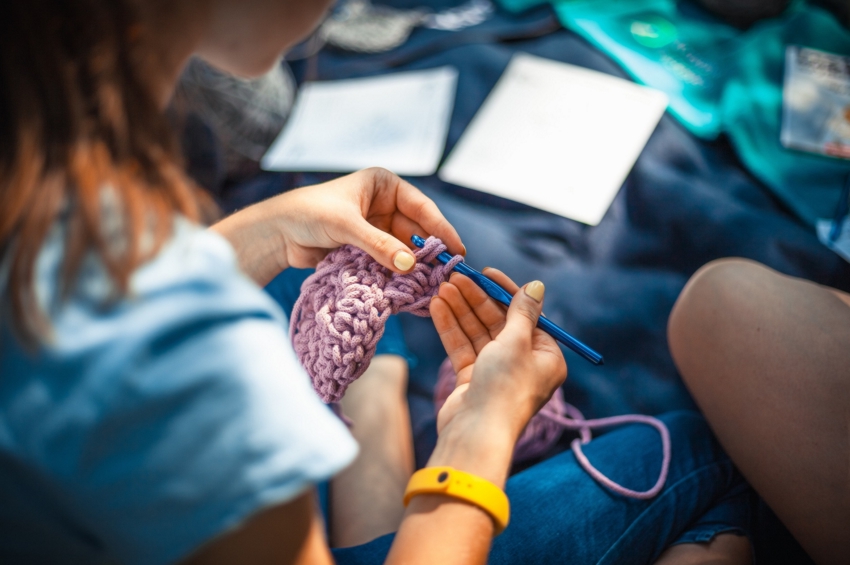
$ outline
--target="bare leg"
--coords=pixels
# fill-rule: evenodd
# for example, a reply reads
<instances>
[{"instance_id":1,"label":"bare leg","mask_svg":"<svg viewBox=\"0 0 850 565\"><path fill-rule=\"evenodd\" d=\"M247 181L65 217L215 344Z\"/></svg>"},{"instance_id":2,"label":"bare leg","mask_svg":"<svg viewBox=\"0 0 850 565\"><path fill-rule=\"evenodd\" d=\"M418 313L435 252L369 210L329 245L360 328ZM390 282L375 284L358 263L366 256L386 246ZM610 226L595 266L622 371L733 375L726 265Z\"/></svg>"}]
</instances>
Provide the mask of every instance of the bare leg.
<instances>
[{"instance_id":1,"label":"bare leg","mask_svg":"<svg viewBox=\"0 0 850 565\"><path fill-rule=\"evenodd\" d=\"M722 260L703 267L687 285L671 313L668 332L671 351L680 373L726 451L742 472L818 564L846 563L850 550L850 328L850 296L805 281L784 276L757 264L742 260Z\"/></svg>"},{"instance_id":2,"label":"bare leg","mask_svg":"<svg viewBox=\"0 0 850 565\"><path fill-rule=\"evenodd\" d=\"M362 544L382 535L397 530L404 512L402 501L404 491L414 467L412 438L406 394L408 374L407 360L395 355L382 355L374 357L368 371L349 387L342 401L343 412L355 423L351 431L360 444L360 453L352 465L334 478L331 484L331 543L335 548Z\"/></svg>"}]
</instances>

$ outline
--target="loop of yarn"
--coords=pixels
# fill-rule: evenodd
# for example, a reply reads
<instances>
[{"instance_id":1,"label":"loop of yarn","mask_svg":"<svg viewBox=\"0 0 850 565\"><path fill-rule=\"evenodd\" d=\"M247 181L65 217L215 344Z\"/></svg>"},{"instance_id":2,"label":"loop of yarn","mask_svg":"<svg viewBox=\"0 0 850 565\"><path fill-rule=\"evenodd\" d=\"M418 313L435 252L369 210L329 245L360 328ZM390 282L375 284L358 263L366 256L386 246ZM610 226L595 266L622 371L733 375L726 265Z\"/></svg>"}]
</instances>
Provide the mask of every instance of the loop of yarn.
<instances>
[{"instance_id":1,"label":"loop of yarn","mask_svg":"<svg viewBox=\"0 0 850 565\"><path fill-rule=\"evenodd\" d=\"M422 249L415 249L416 264L410 273L397 274L382 266L365 252L349 244L330 252L318 265L315 272L303 282L299 298L295 303L290 320L290 338L301 363L311 377L315 390L326 403L339 402L349 385L366 371L382 336L389 316L403 311L425 317L429 316L430 299L438 292L440 284L446 280L454 267L464 259L458 255L446 264L431 264L447 248L438 238L429 237Z\"/></svg>"},{"instance_id":2,"label":"loop of yarn","mask_svg":"<svg viewBox=\"0 0 850 565\"><path fill-rule=\"evenodd\" d=\"M580 437L573 440L571 446L577 461L585 471L596 481L612 491L623 496L639 499L647 499L655 497L663 488L668 474L671 457L671 444L669 430L663 422L654 417L642 415L624 415L598 419L586 420L577 408L565 402L561 388L555 391L549 402L531 419L517 443L514 453L514 461L525 461L544 454L557 442L564 429L578 431ZM653 426L660 434L662 445L662 464L658 479L653 487L645 491L638 491L626 488L611 480L593 466L580 447L590 442L592 438L591 429L609 427L629 423L639 423ZM439 367L437 383L434 390L435 415L440 410L456 385L456 375L448 358Z\"/></svg>"}]
</instances>

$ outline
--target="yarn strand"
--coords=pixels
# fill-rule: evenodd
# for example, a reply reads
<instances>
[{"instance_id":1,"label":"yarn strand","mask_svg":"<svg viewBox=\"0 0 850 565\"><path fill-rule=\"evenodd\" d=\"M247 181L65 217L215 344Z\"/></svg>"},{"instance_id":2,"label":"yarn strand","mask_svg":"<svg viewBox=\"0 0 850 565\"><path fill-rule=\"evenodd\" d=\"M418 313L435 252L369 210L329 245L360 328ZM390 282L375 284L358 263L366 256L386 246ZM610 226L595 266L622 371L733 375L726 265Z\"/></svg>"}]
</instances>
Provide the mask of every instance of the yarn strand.
<instances>
[{"instance_id":1,"label":"yarn strand","mask_svg":"<svg viewBox=\"0 0 850 565\"><path fill-rule=\"evenodd\" d=\"M545 454L559 440L564 428L579 432L579 437L572 441L571 448L580 466L596 481L613 492L626 497L638 499L649 499L654 497L663 489L668 475L671 458L671 442L668 428L663 422L656 418L644 415L623 415L604 418L587 420L577 408L564 401L562 389L558 388L550 400L529 422L517 442L514 452L514 461L526 461ZM604 428L631 423L646 424L656 429L660 435L662 446L662 464L658 479L651 489L644 491L637 491L623 486L610 479L593 466L581 448L592 440L592 429ZM456 375L448 358L439 367L437 384L434 389L435 414L437 414L456 385Z\"/></svg>"},{"instance_id":2,"label":"yarn strand","mask_svg":"<svg viewBox=\"0 0 850 565\"><path fill-rule=\"evenodd\" d=\"M579 431L580 437L573 440L570 446L578 462L587 473L595 480L610 490L623 496L638 499L647 499L654 498L663 488L666 482L672 455L670 435L667 426L660 420L651 416L643 415L623 415L597 419L586 420L578 409L571 405L565 404L570 417L563 416L549 412L543 412L539 413L541 417L549 419L566 429ZM637 423L649 425L656 429L661 437L662 447L662 464L658 478L654 486L645 491L636 491L620 485L607 477L592 465L580 447L590 442L592 438L590 429L611 427L631 423Z\"/></svg>"}]
</instances>

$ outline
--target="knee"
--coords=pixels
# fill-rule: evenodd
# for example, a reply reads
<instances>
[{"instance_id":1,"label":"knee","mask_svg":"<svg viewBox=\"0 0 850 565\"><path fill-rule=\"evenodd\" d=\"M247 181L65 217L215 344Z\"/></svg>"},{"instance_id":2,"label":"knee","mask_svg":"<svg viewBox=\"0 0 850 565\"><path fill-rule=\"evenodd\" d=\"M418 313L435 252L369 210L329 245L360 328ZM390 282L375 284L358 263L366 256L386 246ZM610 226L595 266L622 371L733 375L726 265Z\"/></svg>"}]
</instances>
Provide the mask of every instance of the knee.
<instances>
[{"instance_id":1,"label":"knee","mask_svg":"<svg viewBox=\"0 0 850 565\"><path fill-rule=\"evenodd\" d=\"M766 268L759 264L748 260L732 258L715 260L701 267L689 280L680 294L671 312L668 324L668 335L673 338L681 330L687 330L693 325L699 323L703 325L708 321L707 317L733 302L740 299L743 288L742 281L751 280Z\"/></svg>"},{"instance_id":2,"label":"knee","mask_svg":"<svg viewBox=\"0 0 850 565\"><path fill-rule=\"evenodd\" d=\"M690 359L703 356L734 328L737 320L756 305L762 298L759 291L766 277L776 276L774 272L758 263L744 259L732 258L712 261L701 268L692 276L680 294L670 314L667 331L670 351L676 364L687 381L687 375L682 370L683 366L691 366Z\"/></svg>"}]
</instances>

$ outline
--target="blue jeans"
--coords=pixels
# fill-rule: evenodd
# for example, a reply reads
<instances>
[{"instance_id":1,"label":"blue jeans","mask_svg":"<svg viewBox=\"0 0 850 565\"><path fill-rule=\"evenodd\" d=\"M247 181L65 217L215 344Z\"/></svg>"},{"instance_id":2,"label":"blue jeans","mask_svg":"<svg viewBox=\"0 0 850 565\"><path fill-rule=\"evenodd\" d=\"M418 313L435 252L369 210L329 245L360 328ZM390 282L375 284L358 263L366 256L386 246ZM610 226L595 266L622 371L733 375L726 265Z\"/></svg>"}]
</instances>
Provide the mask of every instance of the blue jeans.
<instances>
[{"instance_id":1,"label":"blue jeans","mask_svg":"<svg viewBox=\"0 0 850 565\"><path fill-rule=\"evenodd\" d=\"M571 451L561 453L510 478L505 488L511 503L511 523L502 535L495 538L489 560L493 564L651 564L669 546L681 543L710 541L716 535L727 532L749 535L756 498L714 438L703 418L694 412L669 413L661 418L669 426L672 443L672 460L665 489L652 500L628 499L613 493L598 484L579 467ZM608 433L584 447L585 454L599 470L617 482L633 489L646 490L654 484L660 468L662 453L658 434L647 426L633 425ZM364 545L332 551L338 565L382 564L395 535L389 534Z\"/></svg>"}]
</instances>

